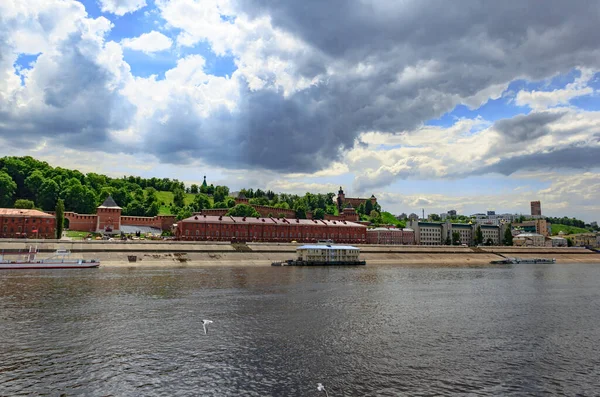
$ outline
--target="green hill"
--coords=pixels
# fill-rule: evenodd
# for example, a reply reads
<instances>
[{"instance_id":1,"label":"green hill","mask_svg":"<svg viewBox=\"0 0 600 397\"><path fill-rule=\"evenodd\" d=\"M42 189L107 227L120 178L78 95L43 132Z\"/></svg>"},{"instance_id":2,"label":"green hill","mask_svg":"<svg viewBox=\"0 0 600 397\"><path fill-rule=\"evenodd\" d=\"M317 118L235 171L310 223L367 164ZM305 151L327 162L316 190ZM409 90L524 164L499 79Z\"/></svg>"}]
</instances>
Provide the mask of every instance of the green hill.
<instances>
[{"instance_id":1,"label":"green hill","mask_svg":"<svg viewBox=\"0 0 600 397\"><path fill-rule=\"evenodd\" d=\"M173 203L173 192L169 191L157 191L156 195L159 203L161 203L160 209L159 211L159 215L171 215L171 209L169 205ZM185 193L185 204L188 205L192 203L195 195L190 193ZM210 197L211 203L212 205L212 197Z\"/></svg>"},{"instance_id":2,"label":"green hill","mask_svg":"<svg viewBox=\"0 0 600 397\"><path fill-rule=\"evenodd\" d=\"M557 235L561 231L567 234L589 233L589 230L582 228L571 226L559 224L552 224L552 235Z\"/></svg>"},{"instance_id":3,"label":"green hill","mask_svg":"<svg viewBox=\"0 0 600 397\"><path fill-rule=\"evenodd\" d=\"M406 226L404 221L401 221L396 218L393 214L383 211L385 212L381 212L381 217L384 225L385 224L390 224L395 225L398 227L402 227L402 228Z\"/></svg>"}]
</instances>

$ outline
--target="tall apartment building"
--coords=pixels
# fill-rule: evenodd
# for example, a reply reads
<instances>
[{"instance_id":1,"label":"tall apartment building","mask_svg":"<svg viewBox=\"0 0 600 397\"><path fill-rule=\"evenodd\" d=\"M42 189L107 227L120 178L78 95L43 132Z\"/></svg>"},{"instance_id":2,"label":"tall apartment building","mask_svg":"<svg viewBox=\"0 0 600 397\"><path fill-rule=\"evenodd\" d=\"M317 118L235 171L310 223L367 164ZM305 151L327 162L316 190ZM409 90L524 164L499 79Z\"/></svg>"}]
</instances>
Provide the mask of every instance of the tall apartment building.
<instances>
[{"instance_id":1,"label":"tall apartment building","mask_svg":"<svg viewBox=\"0 0 600 397\"><path fill-rule=\"evenodd\" d=\"M541 202L539 201L531 201L530 205L531 207L531 216L540 216L542 215L541 208Z\"/></svg>"}]
</instances>

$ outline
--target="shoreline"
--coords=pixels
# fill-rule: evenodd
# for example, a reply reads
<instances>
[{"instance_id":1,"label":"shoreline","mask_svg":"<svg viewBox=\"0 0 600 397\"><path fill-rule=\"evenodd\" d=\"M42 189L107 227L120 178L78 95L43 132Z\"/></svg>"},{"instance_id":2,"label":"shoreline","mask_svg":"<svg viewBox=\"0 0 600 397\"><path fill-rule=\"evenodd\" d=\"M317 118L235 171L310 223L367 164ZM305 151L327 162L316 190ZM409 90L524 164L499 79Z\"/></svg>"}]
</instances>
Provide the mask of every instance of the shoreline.
<instances>
[{"instance_id":1,"label":"shoreline","mask_svg":"<svg viewBox=\"0 0 600 397\"><path fill-rule=\"evenodd\" d=\"M284 261L295 257L295 248L302 244L282 243L263 243L231 244L227 242L204 242L154 241L126 242L43 240L0 240L0 250L18 251L23 250L32 245L37 246L41 257L49 256L59 248L69 250L77 257L100 260L102 267L203 267L226 266L260 267L269 266L275 261ZM542 258L555 258L557 263L600 263L600 254L583 248L507 247L478 247L366 245L356 244L361 250L361 259L366 260L368 265L387 266L399 265L416 266L431 265L453 267L478 266L492 266L489 262L503 257ZM136 257L136 262L128 261L129 256Z\"/></svg>"}]
</instances>

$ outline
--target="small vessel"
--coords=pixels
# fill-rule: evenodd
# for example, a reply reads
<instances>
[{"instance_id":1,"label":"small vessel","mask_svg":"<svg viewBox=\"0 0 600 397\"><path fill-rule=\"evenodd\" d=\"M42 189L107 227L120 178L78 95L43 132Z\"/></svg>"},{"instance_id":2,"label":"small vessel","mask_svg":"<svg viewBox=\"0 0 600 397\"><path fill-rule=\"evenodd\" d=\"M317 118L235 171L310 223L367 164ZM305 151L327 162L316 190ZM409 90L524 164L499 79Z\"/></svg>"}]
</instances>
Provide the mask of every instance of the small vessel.
<instances>
[{"instance_id":1,"label":"small vessel","mask_svg":"<svg viewBox=\"0 0 600 397\"><path fill-rule=\"evenodd\" d=\"M539 263L544 264L548 264L555 263L557 259L553 258L520 258L517 257L513 258L507 258L500 260L491 261L490 263L493 264L535 264Z\"/></svg>"},{"instance_id":2,"label":"small vessel","mask_svg":"<svg viewBox=\"0 0 600 397\"><path fill-rule=\"evenodd\" d=\"M70 251L63 249L59 249L50 257L41 259L37 257L38 252L37 247L31 246L28 251L12 252L5 252L4 249L0 255L0 269L52 269L75 268L96 268L100 266L100 261L95 259L89 260L78 258L70 258Z\"/></svg>"},{"instance_id":3,"label":"small vessel","mask_svg":"<svg viewBox=\"0 0 600 397\"><path fill-rule=\"evenodd\" d=\"M281 262L273 262L271 266L345 266L366 265L366 261L359 259L360 249L352 246L338 246L329 244L325 245L316 244L318 245L305 245L297 248L297 259L294 259Z\"/></svg>"}]
</instances>

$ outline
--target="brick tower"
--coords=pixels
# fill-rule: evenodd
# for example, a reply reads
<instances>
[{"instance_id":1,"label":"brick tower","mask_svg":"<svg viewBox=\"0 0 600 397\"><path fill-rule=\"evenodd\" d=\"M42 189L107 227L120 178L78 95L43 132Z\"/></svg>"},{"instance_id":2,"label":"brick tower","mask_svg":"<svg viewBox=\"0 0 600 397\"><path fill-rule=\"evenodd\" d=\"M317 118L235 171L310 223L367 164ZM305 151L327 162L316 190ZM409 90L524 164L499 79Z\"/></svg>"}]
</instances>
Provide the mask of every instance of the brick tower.
<instances>
[{"instance_id":1,"label":"brick tower","mask_svg":"<svg viewBox=\"0 0 600 397\"><path fill-rule=\"evenodd\" d=\"M122 208L117 205L113 198L109 195L103 203L97 209L97 226L96 231L100 233L115 234L120 233L120 223Z\"/></svg>"}]
</instances>

